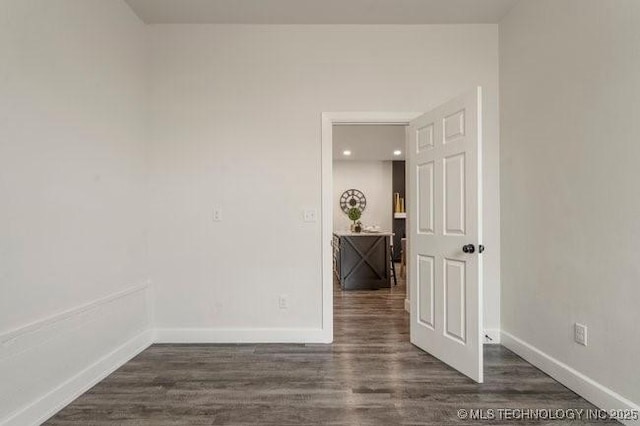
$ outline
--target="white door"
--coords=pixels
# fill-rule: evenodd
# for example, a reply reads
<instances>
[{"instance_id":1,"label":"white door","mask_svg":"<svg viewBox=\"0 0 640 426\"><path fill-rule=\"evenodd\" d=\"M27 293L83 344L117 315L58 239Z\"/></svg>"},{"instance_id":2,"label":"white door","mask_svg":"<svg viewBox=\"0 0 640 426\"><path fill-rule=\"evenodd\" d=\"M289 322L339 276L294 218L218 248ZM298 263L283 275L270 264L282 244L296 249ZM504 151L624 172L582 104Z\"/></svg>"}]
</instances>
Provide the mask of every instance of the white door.
<instances>
[{"instance_id":1,"label":"white door","mask_svg":"<svg viewBox=\"0 0 640 426\"><path fill-rule=\"evenodd\" d=\"M412 121L408 128L407 166L409 170L408 197L410 204L409 219L409 278L411 310L410 333L412 343L478 382L483 382L482 323L482 267L481 186L481 136L482 130L481 87L472 92L444 104Z\"/></svg>"}]
</instances>

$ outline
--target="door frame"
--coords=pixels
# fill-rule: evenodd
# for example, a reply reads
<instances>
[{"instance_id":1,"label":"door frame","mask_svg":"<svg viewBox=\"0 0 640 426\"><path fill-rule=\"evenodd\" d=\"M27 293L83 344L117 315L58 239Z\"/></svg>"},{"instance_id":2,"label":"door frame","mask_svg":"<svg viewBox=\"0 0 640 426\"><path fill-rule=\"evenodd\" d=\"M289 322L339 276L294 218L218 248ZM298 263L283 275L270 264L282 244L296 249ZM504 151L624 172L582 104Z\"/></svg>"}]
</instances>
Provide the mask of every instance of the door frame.
<instances>
[{"instance_id":1,"label":"door frame","mask_svg":"<svg viewBox=\"0 0 640 426\"><path fill-rule=\"evenodd\" d=\"M399 125L408 125L410 121L424 113L422 112L323 112L321 116L321 203L322 276L322 334L324 342L329 343L333 342L333 264L332 259L333 207L333 125L360 124L371 124L382 125L386 124Z\"/></svg>"}]
</instances>

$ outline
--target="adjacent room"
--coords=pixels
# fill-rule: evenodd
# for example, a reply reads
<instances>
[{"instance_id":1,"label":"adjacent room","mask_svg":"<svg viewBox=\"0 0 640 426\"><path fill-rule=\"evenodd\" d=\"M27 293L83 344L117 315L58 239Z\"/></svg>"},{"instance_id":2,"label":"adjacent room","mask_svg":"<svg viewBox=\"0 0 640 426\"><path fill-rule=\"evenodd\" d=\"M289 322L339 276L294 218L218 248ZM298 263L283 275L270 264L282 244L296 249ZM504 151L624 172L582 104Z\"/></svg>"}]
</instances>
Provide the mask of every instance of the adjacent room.
<instances>
[{"instance_id":1,"label":"adjacent room","mask_svg":"<svg viewBox=\"0 0 640 426\"><path fill-rule=\"evenodd\" d=\"M640 202L637 194L640 124L640 0L0 0L0 426L55 425L195 425L596 424L640 425L640 309Z\"/></svg>"},{"instance_id":2,"label":"adjacent room","mask_svg":"<svg viewBox=\"0 0 640 426\"><path fill-rule=\"evenodd\" d=\"M405 165L406 125L344 124L332 126L333 153L332 172L333 229L332 242L334 285L334 342L360 342L363 350L374 342L395 343L400 346L409 341L409 302L406 283L407 273L406 254L407 250L405 196Z\"/></svg>"},{"instance_id":3,"label":"adjacent room","mask_svg":"<svg viewBox=\"0 0 640 426\"><path fill-rule=\"evenodd\" d=\"M332 176L334 273L343 291L356 290L372 290L397 286L398 274L406 272L406 262L402 261L403 239L406 253L405 165L404 156L406 130L404 125L338 125L333 128L333 150Z\"/></svg>"}]
</instances>

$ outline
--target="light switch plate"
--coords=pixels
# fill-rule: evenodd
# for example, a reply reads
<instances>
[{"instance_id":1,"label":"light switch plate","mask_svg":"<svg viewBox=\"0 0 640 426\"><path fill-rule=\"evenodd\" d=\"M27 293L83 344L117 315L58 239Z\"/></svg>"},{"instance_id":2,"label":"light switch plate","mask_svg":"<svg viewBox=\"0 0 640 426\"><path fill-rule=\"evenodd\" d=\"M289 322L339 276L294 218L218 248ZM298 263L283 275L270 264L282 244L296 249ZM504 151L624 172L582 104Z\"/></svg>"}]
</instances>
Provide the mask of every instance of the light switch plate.
<instances>
[{"instance_id":1,"label":"light switch plate","mask_svg":"<svg viewBox=\"0 0 640 426\"><path fill-rule=\"evenodd\" d=\"M213 211L213 221L216 222L221 222L222 220L222 209L218 208L215 208Z\"/></svg>"},{"instance_id":2,"label":"light switch plate","mask_svg":"<svg viewBox=\"0 0 640 426\"><path fill-rule=\"evenodd\" d=\"M287 295L280 295L279 300L279 309L284 310L288 309L289 304Z\"/></svg>"},{"instance_id":3,"label":"light switch plate","mask_svg":"<svg viewBox=\"0 0 640 426\"><path fill-rule=\"evenodd\" d=\"M304 210L303 215L304 222L310 223L317 222L317 210L313 209L308 209Z\"/></svg>"}]
</instances>

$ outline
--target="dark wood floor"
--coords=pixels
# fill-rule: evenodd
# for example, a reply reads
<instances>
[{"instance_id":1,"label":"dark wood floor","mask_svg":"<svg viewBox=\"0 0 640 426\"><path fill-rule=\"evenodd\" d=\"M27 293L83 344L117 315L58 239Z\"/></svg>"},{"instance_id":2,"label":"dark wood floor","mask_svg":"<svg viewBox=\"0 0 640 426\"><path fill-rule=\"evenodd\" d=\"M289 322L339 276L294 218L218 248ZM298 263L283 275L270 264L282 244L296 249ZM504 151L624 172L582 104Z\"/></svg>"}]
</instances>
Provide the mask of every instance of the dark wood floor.
<instances>
[{"instance_id":1,"label":"dark wood floor","mask_svg":"<svg viewBox=\"0 0 640 426\"><path fill-rule=\"evenodd\" d=\"M485 348L485 384L477 384L410 344L408 336L408 316L403 307L405 288L402 282L396 289L365 292L335 292L335 343L328 345L267 344L263 345L153 345L79 398L47 422L48 425L315 425L381 425L522 424L546 422L478 421L465 422L457 417L458 409L523 408L555 409L560 408L593 409L590 404L511 352L495 344ZM583 424L574 420L565 424ZM562 421L548 422L558 426Z\"/></svg>"}]
</instances>

